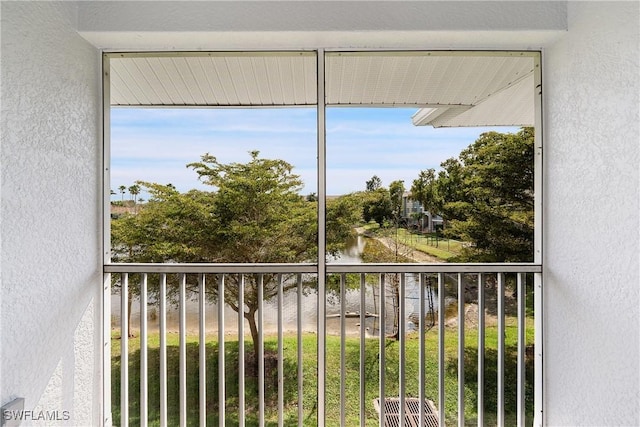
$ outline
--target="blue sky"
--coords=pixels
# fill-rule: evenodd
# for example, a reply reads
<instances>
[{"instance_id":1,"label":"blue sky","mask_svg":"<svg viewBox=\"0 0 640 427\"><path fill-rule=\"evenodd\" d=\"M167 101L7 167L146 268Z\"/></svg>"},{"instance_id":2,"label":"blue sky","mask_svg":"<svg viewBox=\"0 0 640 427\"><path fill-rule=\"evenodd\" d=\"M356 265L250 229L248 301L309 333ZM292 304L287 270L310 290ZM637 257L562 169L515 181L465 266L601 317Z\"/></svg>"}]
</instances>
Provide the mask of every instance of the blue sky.
<instances>
[{"instance_id":1,"label":"blue sky","mask_svg":"<svg viewBox=\"0 0 640 427\"><path fill-rule=\"evenodd\" d=\"M208 189L197 180L197 174L184 165L199 160L201 155L208 152L223 162L246 162L249 158L249 151L258 149L263 157L284 159L295 166L294 172L301 176L305 183L302 194L317 192L316 167L316 113L314 108L212 109L167 109L113 108L111 116L111 188L117 192L120 185L131 186L136 180L174 184L181 192L193 188ZM411 118L416 108L347 108L327 108L327 195L337 195L365 189L366 181L375 174L381 178L384 186L397 179L404 180L407 189L422 169L438 168L442 161L455 156L481 134L492 128L471 128L435 129L427 126L417 127L412 125ZM495 128L502 132L515 132L518 128Z\"/></svg>"}]
</instances>

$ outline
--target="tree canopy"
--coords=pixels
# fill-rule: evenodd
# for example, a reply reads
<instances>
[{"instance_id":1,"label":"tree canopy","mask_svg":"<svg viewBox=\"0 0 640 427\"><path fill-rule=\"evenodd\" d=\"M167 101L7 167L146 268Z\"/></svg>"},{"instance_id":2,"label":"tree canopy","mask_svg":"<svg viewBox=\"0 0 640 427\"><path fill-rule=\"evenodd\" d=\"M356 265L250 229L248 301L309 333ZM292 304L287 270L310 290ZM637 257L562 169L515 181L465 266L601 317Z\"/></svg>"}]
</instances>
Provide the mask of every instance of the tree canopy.
<instances>
[{"instance_id":1,"label":"tree canopy","mask_svg":"<svg viewBox=\"0 0 640 427\"><path fill-rule=\"evenodd\" d=\"M412 193L428 210L442 215L446 222L445 233L452 237L456 237L470 244L463 252L457 261L492 262L531 262L533 257L534 209L534 128L522 128L518 133L485 132L456 158L450 158L441 164L442 169L436 177L432 169L421 172L419 178L413 181Z\"/></svg>"},{"instance_id":2,"label":"tree canopy","mask_svg":"<svg viewBox=\"0 0 640 427\"><path fill-rule=\"evenodd\" d=\"M317 256L317 202L314 198L308 199L298 193L303 185L300 177L293 172L293 166L283 160L261 158L258 151L252 151L248 163L223 163L210 154L203 155L200 161L186 165L196 172L200 180L211 187L212 191L193 190L181 194L174 186L145 182L137 182L151 196L137 214L126 214L112 221L112 253L115 262L283 263L312 262ZM354 201L346 198L327 203L327 249L335 252L344 245L353 225L359 220L359 215L352 209ZM245 307L238 307L238 277L230 274L225 281L225 302L237 311L242 311L249 324L254 341L258 334L255 315L258 309L258 277L245 276ZM276 276L263 275L264 300L275 298L279 285ZM211 299L218 299L217 286L208 287ZM284 290L297 286L295 280L284 280Z\"/></svg>"},{"instance_id":3,"label":"tree canopy","mask_svg":"<svg viewBox=\"0 0 640 427\"><path fill-rule=\"evenodd\" d=\"M366 181L365 185L366 187L366 191L374 191L380 189L382 186L382 181L377 175L373 175L371 179Z\"/></svg>"}]
</instances>

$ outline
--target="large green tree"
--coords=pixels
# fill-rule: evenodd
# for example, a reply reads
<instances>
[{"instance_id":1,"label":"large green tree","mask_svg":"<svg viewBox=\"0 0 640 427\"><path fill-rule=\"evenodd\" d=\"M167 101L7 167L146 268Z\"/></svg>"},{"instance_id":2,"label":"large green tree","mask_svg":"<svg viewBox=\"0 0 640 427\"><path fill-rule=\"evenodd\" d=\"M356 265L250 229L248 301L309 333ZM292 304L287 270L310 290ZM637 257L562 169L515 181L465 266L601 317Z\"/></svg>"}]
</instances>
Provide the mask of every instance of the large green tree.
<instances>
[{"instance_id":1,"label":"large green tree","mask_svg":"<svg viewBox=\"0 0 640 427\"><path fill-rule=\"evenodd\" d=\"M211 243L215 245L217 262L244 262L248 263L269 262L296 262L312 260L315 256L317 230L315 204L307 201L298 193L302 186L299 176L292 172L293 166L284 161L259 158L259 152L253 150L249 163L220 163L213 155L203 155L201 161L187 165L193 168L203 182L217 189L211 213L217 224L216 232L211 238Z\"/></svg>"},{"instance_id":2,"label":"large green tree","mask_svg":"<svg viewBox=\"0 0 640 427\"><path fill-rule=\"evenodd\" d=\"M446 233L470 243L459 259L463 261L492 262L527 262L533 260L534 210L534 128L525 127L516 133L485 132L455 159L449 159L441 164L442 170L435 181L429 178L423 194L435 201L434 207L447 221Z\"/></svg>"},{"instance_id":3,"label":"large green tree","mask_svg":"<svg viewBox=\"0 0 640 427\"><path fill-rule=\"evenodd\" d=\"M195 190L182 194L171 187L151 183L140 182L136 184L145 187L151 196L150 200L135 213L126 213L111 221L112 262L147 262L151 263L174 262L196 262L202 260L202 243L212 226L209 210L214 194ZM132 296L139 293L139 276L132 274L129 278L129 318L131 314ZM149 293L158 293L157 281L151 280L149 284ZM169 286L170 297L175 297L177 288ZM177 282L174 277L169 277L169 284L174 286ZM116 279L113 284L117 288L121 283ZM130 321L128 335L132 336Z\"/></svg>"},{"instance_id":4,"label":"large green tree","mask_svg":"<svg viewBox=\"0 0 640 427\"><path fill-rule=\"evenodd\" d=\"M393 215L391 201L389 191L385 188L382 187L372 191L367 191L362 194L363 202L363 218L365 222L376 221L381 227L387 222L392 219Z\"/></svg>"},{"instance_id":5,"label":"large green tree","mask_svg":"<svg viewBox=\"0 0 640 427\"><path fill-rule=\"evenodd\" d=\"M114 259L119 261L157 262L269 263L289 263L313 261L317 256L317 201L307 199L299 194L303 184L300 177L293 172L293 166L283 160L261 158L258 151L252 151L247 163L222 163L214 156L205 153L200 161L186 165L196 172L200 180L211 187L212 191L195 191L180 193L173 186L140 182L151 197L136 215L126 215L112 222L112 231ZM239 306L239 276L229 274L225 280L225 303L247 318L254 344L258 337L256 315L259 305L258 296L259 276L247 275L244 279L244 307ZM360 219L348 215L351 204L347 200L327 203L327 249L337 251L343 246L354 222ZM263 275L264 299L269 300L276 296L280 285L277 276ZM297 286L296 281L285 277L282 284L285 291ZM216 285L208 288L212 299L219 299ZM257 346L254 347L257 362Z\"/></svg>"}]
</instances>

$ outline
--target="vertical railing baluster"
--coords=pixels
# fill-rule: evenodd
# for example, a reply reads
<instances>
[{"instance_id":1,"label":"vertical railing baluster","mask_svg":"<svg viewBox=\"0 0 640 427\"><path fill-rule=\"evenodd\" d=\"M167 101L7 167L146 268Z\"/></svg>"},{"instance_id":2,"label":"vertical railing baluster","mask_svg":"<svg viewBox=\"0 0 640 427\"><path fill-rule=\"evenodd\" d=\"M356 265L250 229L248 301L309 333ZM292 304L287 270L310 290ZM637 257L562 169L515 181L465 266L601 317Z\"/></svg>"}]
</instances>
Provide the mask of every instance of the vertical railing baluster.
<instances>
[{"instance_id":1,"label":"vertical railing baluster","mask_svg":"<svg viewBox=\"0 0 640 427\"><path fill-rule=\"evenodd\" d=\"M485 314L484 279L483 274L479 273L478 278L478 349L477 400L477 423L478 427L484 427L484 377L485 343Z\"/></svg>"},{"instance_id":2,"label":"vertical railing baluster","mask_svg":"<svg viewBox=\"0 0 640 427\"><path fill-rule=\"evenodd\" d=\"M346 380L346 322L345 298L346 276L344 273L340 275L340 421L340 425L342 426L346 425L346 390L345 386Z\"/></svg>"},{"instance_id":3,"label":"vertical railing baluster","mask_svg":"<svg viewBox=\"0 0 640 427\"><path fill-rule=\"evenodd\" d=\"M128 370L129 366L128 355L128 332L129 328L128 297L129 292L128 287L129 277L128 273L123 273L121 277L121 382L120 386L121 390L120 419L121 426L126 427L129 423L129 379Z\"/></svg>"},{"instance_id":4,"label":"vertical railing baluster","mask_svg":"<svg viewBox=\"0 0 640 427\"><path fill-rule=\"evenodd\" d=\"M226 397L225 352L225 319L224 315L225 301L225 275L221 273L218 277L218 361L218 407L219 427L225 427L226 409Z\"/></svg>"},{"instance_id":5,"label":"vertical railing baluster","mask_svg":"<svg viewBox=\"0 0 640 427\"><path fill-rule=\"evenodd\" d=\"M166 288L167 280L165 273L160 274L159 317L160 352L159 357L160 379L160 423L161 427L167 427L168 425L167 411L168 405L167 378L167 352L166 331L167 327L166 322L166 314L167 292Z\"/></svg>"},{"instance_id":6,"label":"vertical railing baluster","mask_svg":"<svg viewBox=\"0 0 640 427\"><path fill-rule=\"evenodd\" d=\"M258 351L260 356L258 362L258 384L259 406L259 426L262 427L265 425L265 376L264 353L264 275L260 274L258 278L258 327L260 332L258 336Z\"/></svg>"},{"instance_id":7,"label":"vertical railing baluster","mask_svg":"<svg viewBox=\"0 0 640 427\"><path fill-rule=\"evenodd\" d=\"M405 325L405 297L406 273L399 273L400 279L398 294L398 308L399 312L398 329L397 331L399 340L399 401L400 427L405 427L405 403L406 387L405 382L406 376L406 372Z\"/></svg>"},{"instance_id":8,"label":"vertical railing baluster","mask_svg":"<svg viewBox=\"0 0 640 427\"><path fill-rule=\"evenodd\" d=\"M362 272L360 275L360 353L360 361L359 365L360 371L360 427L365 427L366 423L366 383L365 379L366 373L366 349L365 345L366 333L366 275Z\"/></svg>"},{"instance_id":9,"label":"vertical railing baluster","mask_svg":"<svg viewBox=\"0 0 640 427\"><path fill-rule=\"evenodd\" d=\"M418 390L413 392L408 388L407 351L407 280L415 280L404 272L395 277L379 272L379 296L373 295L379 306L377 318L378 326L380 427L388 421L390 407L386 406L387 388L386 384L387 292L394 292L394 320L397 313L397 328L392 328L398 339L398 415L398 427L407 427L413 423L428 424L429 401L426 393L427 361L427 289L428 272L416 275L419 288ZM139 289L137 272L121 273L121 346L120 391L121 425L130 425L129 373L130 351L128 340L130 307L131 277L140 293L140 366L139 413L141 426L149 425L149 364L148 273L140 273ZM465 425L465 395L466 305L465 286L471 275L467 273L442 273L438 273L438 418L441 425L445 424L446 393L445 386L446 354L445 344L446 302L446 280L451 287L456 279L458 299L457 316L458 329L457 344L457 400L458 426ZM297 425L304 425L303 363L303 273L284 274L280 268L269 274L277 277L277 338L278 426L285 426L285 397L284 334L286 317L284 310L285 286L291 286L294 274L297 279L297 305L296 309L297 339ZM247 273L257 279L259 336L256 341L259 353L264 357L258 357L258 389L260 410L258 425L264 426L266 422L264 339L264 286L263 273L251 273L254 269L238 274L238 415L239 425L245 426L247 414L246 386L245 297ZM528 379L526 375L527 327L527 272L514 274L517 296L517 376L515 425L524 426L527 422L525 389ZM506 359L507 321L505 309L507 278L511 281L511 272L496 273L497 327L497 398L496 425L504 427L507 397L505 385L506 369L512 367ZM481 266L477 275L478 332L477 341L477 424L481 427L486 421L485 403L487 335L486 326L486 277L493 281L491 270ZM191 408L187 408L187 282L189 273L177 273L179 297L179 348L178 405L180 426L188 425ZM343 269L334 274L340 274L340 358L339 425L346 425L352 412L348 404L347 335L347 277L354 269ZM206 273L197 273L199 300L199 371L198 376L199 424L207 424ZM160 381L160 426L167 426L168 361L167 356L167 273L159 273ZM366 357L367 319L370 315L366 310L366 273L360 273L359 403L360 427L367 425ZM218 285L218 327L219 426L225 425L225 365L224 274L220 274ZM406 399L416 393L419 399L417 420L407 416L412 407ZM388 278L394 280L388 287ZM526 266L524 271L534 271Z\"/></svg>"},{"instance_id":10,"label":"vertical railing baluster","mask_svg":"<svg viewBox=\"0 0 640 427\"><path fill-rule=\"evenodd\" d=\"M425 426L426 424L425 390L426 372L425 361L426 357L425 352L425 336L426 330L425 325L426 321L425 304L425 278L424 274L419 274L419 296L420 300L419 307L419 350L419 373L418 392L420 404L419 405L420 410L419 421L419 426Z\"/></svg>"},{"instance_id":11,"label":"vertical railing baluster","mask_svg":"<svg viewBox=\"0 0 640 427\"><path fill-rule=\"evenodd\" d=\"M303 358L303 335L302 312L301 308L303 303L303 287L302 274L297 274L297 312L296 316L297 322L297 355L298 395L298 426L302 427L304 418L304 405L303 382L304 377Z\"/></svg>"},{"instance_id":12,"label":"vertical railing baluster","mask_svg":"<svg viewBox=\"0 0 640 427\"><path fill-rule=\"evenodd\" d=\"M380 427L384 427L386 415L385 412L386 408L385 389L385 372L386 350L385 311L386 313L385 306L385 275L380 273L379 284L380 289L379 302L380 307L379 320L379 391L380 413Z\"/></svg>"},{"instance_id":13,"label":"vertical railing baluster","mask_svg":"<svg viewBox=\"0 0 640 427\"><path fill-rule=\"evenodd\" d=\"M245 353L244 330L244 303L245 281L245 275L241 273L240 278L238 292L238 381L239 405L238 403L239 417L239 425L244 427L245 423Z\"/></svg>"},{"instance_id":14,"label":"vertical railing baluster","mask_svg":"<svg viewBox=\"0 0 640 427\"><path fill-rule=\"evenodd\" d=\"M517 292L518 312L517 316L518 322L518 343L517 366L517 426L522 427L525 425L525 384L526 380L525 361L526 339L526 314L525 310L526 304L526 291L525 287L526 281L523 273L517 273Z\"/></svg>"},{"instance_id":15,"label":"vertical railing baluster","mask_svg":"<svg viewBox=\"0 0 640 427\"><path fill-rule=\"evenodd\" d=\"M503 427L505 424L504 413L505 384L504 379L505 375L504 368L505 344L505 307L504 303L505 283L504 273L498 273L497 277L498 279L497 311L498 319L498 336L497 385L498 390L497 413L497 423L498 427Z\"/></svg>"},{"instance_id":16,"label":"vertical railing baluster","mask_svg":"<svg viewBox=\"0 0 640 427\"><path fill-rule=\"evenodd\" d=\"M146 427L148 424L148 355L147 340L148 336L147 313L147 274L145 273L141 275L140 290L140 423L141 427Z\"/></svg>"},{"instance_id":17,"label":"vertical railing baluster","mask_svg":"<svg viewBox=\"0 0 640 427\"><path fill-rule=\"evenodd\" d=\"M179 383L180 427L186 427L187 423L187 404L186 387L186 274L180 274L179 283Z\"/></svg>"},{"instance_id":18,"label":"vertical railing baluster","mask_svg":"<svg viewBox=\"0 0 640 427\"><path fill-rule=\"evenodd\" d=\"M458 292L458 427L464 427L465 421L465 403L464 372L465 368L464 364L465 348L465 290L463 276L460 272L457 276Z\"/></svg>"},{"instance_id":19,"label":"vertical railing baluster","mask_svg":"<svg viewBox=\"0 0 640 427\"><path fill-rule=\"evenodd\" d=\"M445 344L444 340L445 328L445 277L444 273L438 273L438 385L439 402L438 407L439 412L438 417L440 426L445 426Z\"/></svg>"},{"instance_id":20,"label":"vertical railing baluster","mask_svg":"<svg viewBox=\"0 0 640 427\"><path fill-rule=\"evenodd\" d=\"M206 416L207 412L206 407L206 322L205 314L206 304L206 280L204 274L200 274L198 278L199 280L199 421L200 425L205 426L206 424Z\"/></svg>"},{"instance_id":21,"label":"vertical railing baluster","mask_svg":"<svg viewBox=\"0 0 640 427\"><path fill-rule=\"evenodd\" d=\"M284 338L283 333L283 278L281 274L278 274L277 279L277 330L278 328L277 337L278 344L277 365L278 387L278 426L283 427L284 423L284 366L283 361L284 357L283 342Z\"/></svg>"}]
</instances>

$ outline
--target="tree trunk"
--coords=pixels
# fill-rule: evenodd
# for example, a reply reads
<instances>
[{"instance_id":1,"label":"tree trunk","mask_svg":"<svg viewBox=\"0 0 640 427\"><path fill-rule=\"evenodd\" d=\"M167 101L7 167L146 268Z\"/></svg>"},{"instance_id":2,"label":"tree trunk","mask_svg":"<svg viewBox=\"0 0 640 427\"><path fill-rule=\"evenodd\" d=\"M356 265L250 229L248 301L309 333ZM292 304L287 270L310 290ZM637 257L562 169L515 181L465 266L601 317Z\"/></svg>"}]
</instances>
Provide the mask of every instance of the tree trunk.
<instances>
[{"instance_id":1,"label":"tree trunk","mask_svg":"<svg viewBox=\"0 0 640 427\"><path fill-rule=\"evenodd\" d=\"M134 337L132 330L131 323L132 300L133 296L130 289L128 290L128 310L127 315L128 317L127 328L128 326L127 335L130 338Z\"/></svg>"},{"instance_id":2,"label":"tree trunk","mask_svg":"<svg viewBox=\"0 0 640 427\"><path fill-rule=\"evenodd\" d=\"M250 372L255 372L256 378L258 375L258 362L260 357L262 357L258 344L259 340L259 332L255 318L255 314L257 310L253 310L243 314L248 321L252 339L254 356L253 361L253 370Z\"/></svg>"},{"instance_id":3,"label":"tree trunk","mask_svg":"<svg viewBox=\"0 0 640 427\"><path fill-rule=\"evenodd\" d=\"M392 284L393 288L393 298L394 320L394 329L395 327L394 333L390 337L396 340L400 340L400 327L399 329L401 319L400 318L400 299L398 278L397 276L391 279Z\"/></svg>"}]
</instances>

